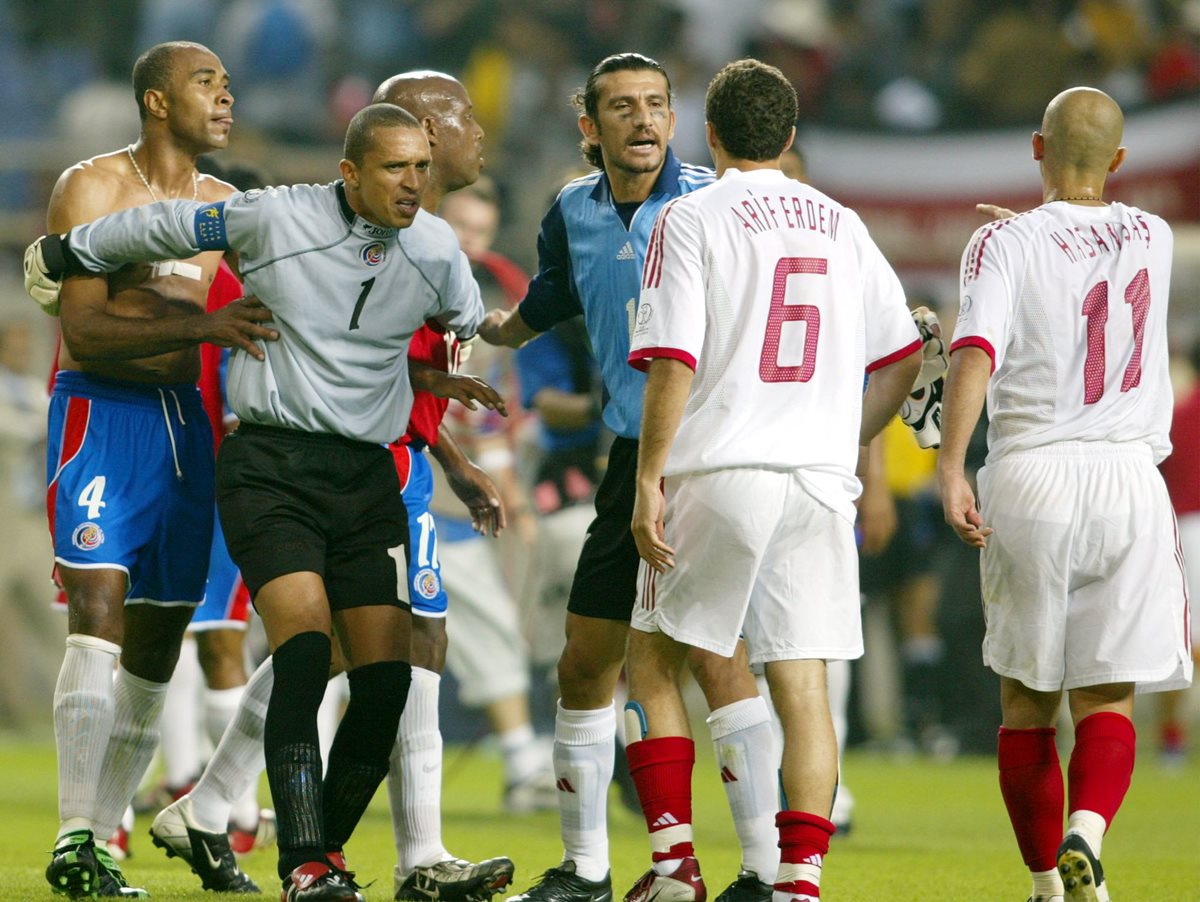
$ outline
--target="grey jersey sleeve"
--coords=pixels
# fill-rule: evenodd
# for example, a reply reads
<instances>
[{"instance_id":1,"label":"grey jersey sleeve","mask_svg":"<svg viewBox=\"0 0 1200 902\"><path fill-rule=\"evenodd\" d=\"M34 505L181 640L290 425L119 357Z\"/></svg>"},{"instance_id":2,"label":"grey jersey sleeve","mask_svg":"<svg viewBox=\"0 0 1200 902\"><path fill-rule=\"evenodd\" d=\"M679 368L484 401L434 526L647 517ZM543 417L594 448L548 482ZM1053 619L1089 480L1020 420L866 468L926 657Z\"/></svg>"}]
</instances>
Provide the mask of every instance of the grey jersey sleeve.
<instances>
[{"instance_id":1,"label":"grey jersey sleeve","mask_svg":"<svg viewBox=\"0 0 1200 902\"><path fill-rule=\"evenodd\" d=\"M460 249L447 272L447 285L438 293L442 308L434 317L442 326L462 337L471 337L476 333L485 315L478 284L473 276L470 264L465 254Z\"/></svg>"},{"instance_id":2,"label":"grey jersey sleeve","mask_svg":"<svg viewBox=\"0 0 1200 902\"><path fill-rule=\"evenodd\" d=\"M257 208L240 203L242 196L239 192L225 201L204 203L184 200L160 201L120 211L74 228L68 234L70 248L83 266L90 272L113 272L127 263L189 258L205 251L223 251L232 249L253 257L257 249Z\"/></svg>"}]
</instances>

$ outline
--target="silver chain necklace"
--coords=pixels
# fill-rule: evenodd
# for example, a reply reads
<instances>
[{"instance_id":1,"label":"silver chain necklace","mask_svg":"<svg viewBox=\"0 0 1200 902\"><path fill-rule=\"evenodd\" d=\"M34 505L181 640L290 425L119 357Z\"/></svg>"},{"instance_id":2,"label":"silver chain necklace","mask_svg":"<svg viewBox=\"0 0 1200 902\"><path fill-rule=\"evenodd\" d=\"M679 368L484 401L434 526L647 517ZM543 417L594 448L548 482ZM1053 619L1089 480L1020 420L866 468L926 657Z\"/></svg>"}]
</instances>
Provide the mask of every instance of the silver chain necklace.
<instances>
[{"instance_id":1,"label":"silver chain necklace","mask_svg":"<svg viewBox=\"0 0 1200 902\"><path fill-rule=\"evenodd\" d=\"M133 145L128 145L126 150L129 159L136 173L144 186L150 195L153 201L157 202L159 198L138 164L133 153ZM191 174L193 187L193 201L198 200L198 177L197 172L194 167Z\"/></svg>"}]
</instances>

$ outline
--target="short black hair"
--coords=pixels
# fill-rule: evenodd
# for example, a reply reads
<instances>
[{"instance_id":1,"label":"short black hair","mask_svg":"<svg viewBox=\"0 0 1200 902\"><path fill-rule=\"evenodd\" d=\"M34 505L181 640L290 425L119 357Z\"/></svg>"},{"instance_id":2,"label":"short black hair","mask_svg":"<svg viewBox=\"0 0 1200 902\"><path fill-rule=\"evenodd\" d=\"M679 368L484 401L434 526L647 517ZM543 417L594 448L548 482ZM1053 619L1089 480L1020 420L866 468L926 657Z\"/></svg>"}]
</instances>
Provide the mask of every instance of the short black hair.
<instances>
[{"instance_id":1,"label":"short black hair","mask_svg":"<svg viewBox=\"0 0 1200 902\"><path fill-rule=\"evenodd\" d=\"M135 62L132 73L132 82L140 120L145 123L148 113L144 103L144 95L147 90L168 91L174 73L175 57L182 50L200 49L208 51L203 45L185 41L173 41L158 44L143 52Z\"/></svg>"},{"instance_id":2,"label":"short black hair","mask_svg":"<svg viewBox=\"0 0 1200 902\"><path fill-rule=\"evenodd\" d=\"M648 70L657 72L662 75L666 83L668 106L672 104L672 91L669 77L664 67L654 59L636 52L626 52L611 55L601 60L591 71L584 86L576 90L571 97L571 103L579 114L586 115L595 122L598 115L598 94L597 81L603 75L617 71L635 71ZM584 139L580 143L581 152L588 163L597 168L603 168L603 158L599 147Z\"/></svg>"},{"instance_id":3,"label":"short black hair","mask_svg":"<svg viewBox=\"0 0 1200 902\"><path fill-rule=\"evenodd\" d=\"M778 68L753 59L744 59L728 64L720 70L709 84L705 102L705 114L722 146L734 158L757 162L777 159L787 146L798 117L798 102L795 90Z\"/></svg>"},{"instance_id":4,"label":"short black hair","mask_svg":"<svg viewBox=\"0 0 1200 902\"><path fill-rule=\"evenodd\" d=\"M411 113L399 106L389 103L372 103L355 114L348 126L345 137L343 153L344 158L358 165L362 164L365 154L372 147L374 131L379 128L402 127L421 129L420 123Z\"/></svg>"}]
</instances>

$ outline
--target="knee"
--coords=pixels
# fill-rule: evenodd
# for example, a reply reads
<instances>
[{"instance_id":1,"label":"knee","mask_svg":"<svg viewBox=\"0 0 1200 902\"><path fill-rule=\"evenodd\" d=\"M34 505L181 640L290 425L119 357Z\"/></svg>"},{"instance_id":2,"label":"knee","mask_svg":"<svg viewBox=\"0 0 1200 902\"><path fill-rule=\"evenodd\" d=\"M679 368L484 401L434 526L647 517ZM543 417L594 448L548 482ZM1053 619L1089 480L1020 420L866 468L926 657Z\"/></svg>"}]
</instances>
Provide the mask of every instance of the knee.
<instances>
[{"instance_id":1,"label":"knee","mask_svg":"<svg viewBox=\"0 0 1200 902\"><path fill-rule=\"evenodd\" d=\"M209 689L228 689L244 685L247 677L243 657L243 632L230 630L201 631L197 636L197 650L199 662Z\"/></svg>"}]
</instances>

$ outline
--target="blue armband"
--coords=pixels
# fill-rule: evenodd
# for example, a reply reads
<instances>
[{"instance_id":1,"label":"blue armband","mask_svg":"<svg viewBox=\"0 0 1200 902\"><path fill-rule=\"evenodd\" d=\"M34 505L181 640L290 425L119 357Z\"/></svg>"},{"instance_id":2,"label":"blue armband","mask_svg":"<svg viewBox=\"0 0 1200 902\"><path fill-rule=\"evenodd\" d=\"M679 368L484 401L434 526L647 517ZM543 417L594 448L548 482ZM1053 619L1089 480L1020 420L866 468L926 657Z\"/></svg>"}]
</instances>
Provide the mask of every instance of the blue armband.
<instances>
[{"instance_id":1,"label":"blue armband","mask_svg":"<svg viewBox=\"0 0 1200 902\"><path fill-rule=\"evenodd\" d=\"M194 230L196 241L196 246L202 251L225 250L229 249L227 239L224 215L225 201L206 204L196 212L194 220Z\"/></svg>"}]
</instances>

